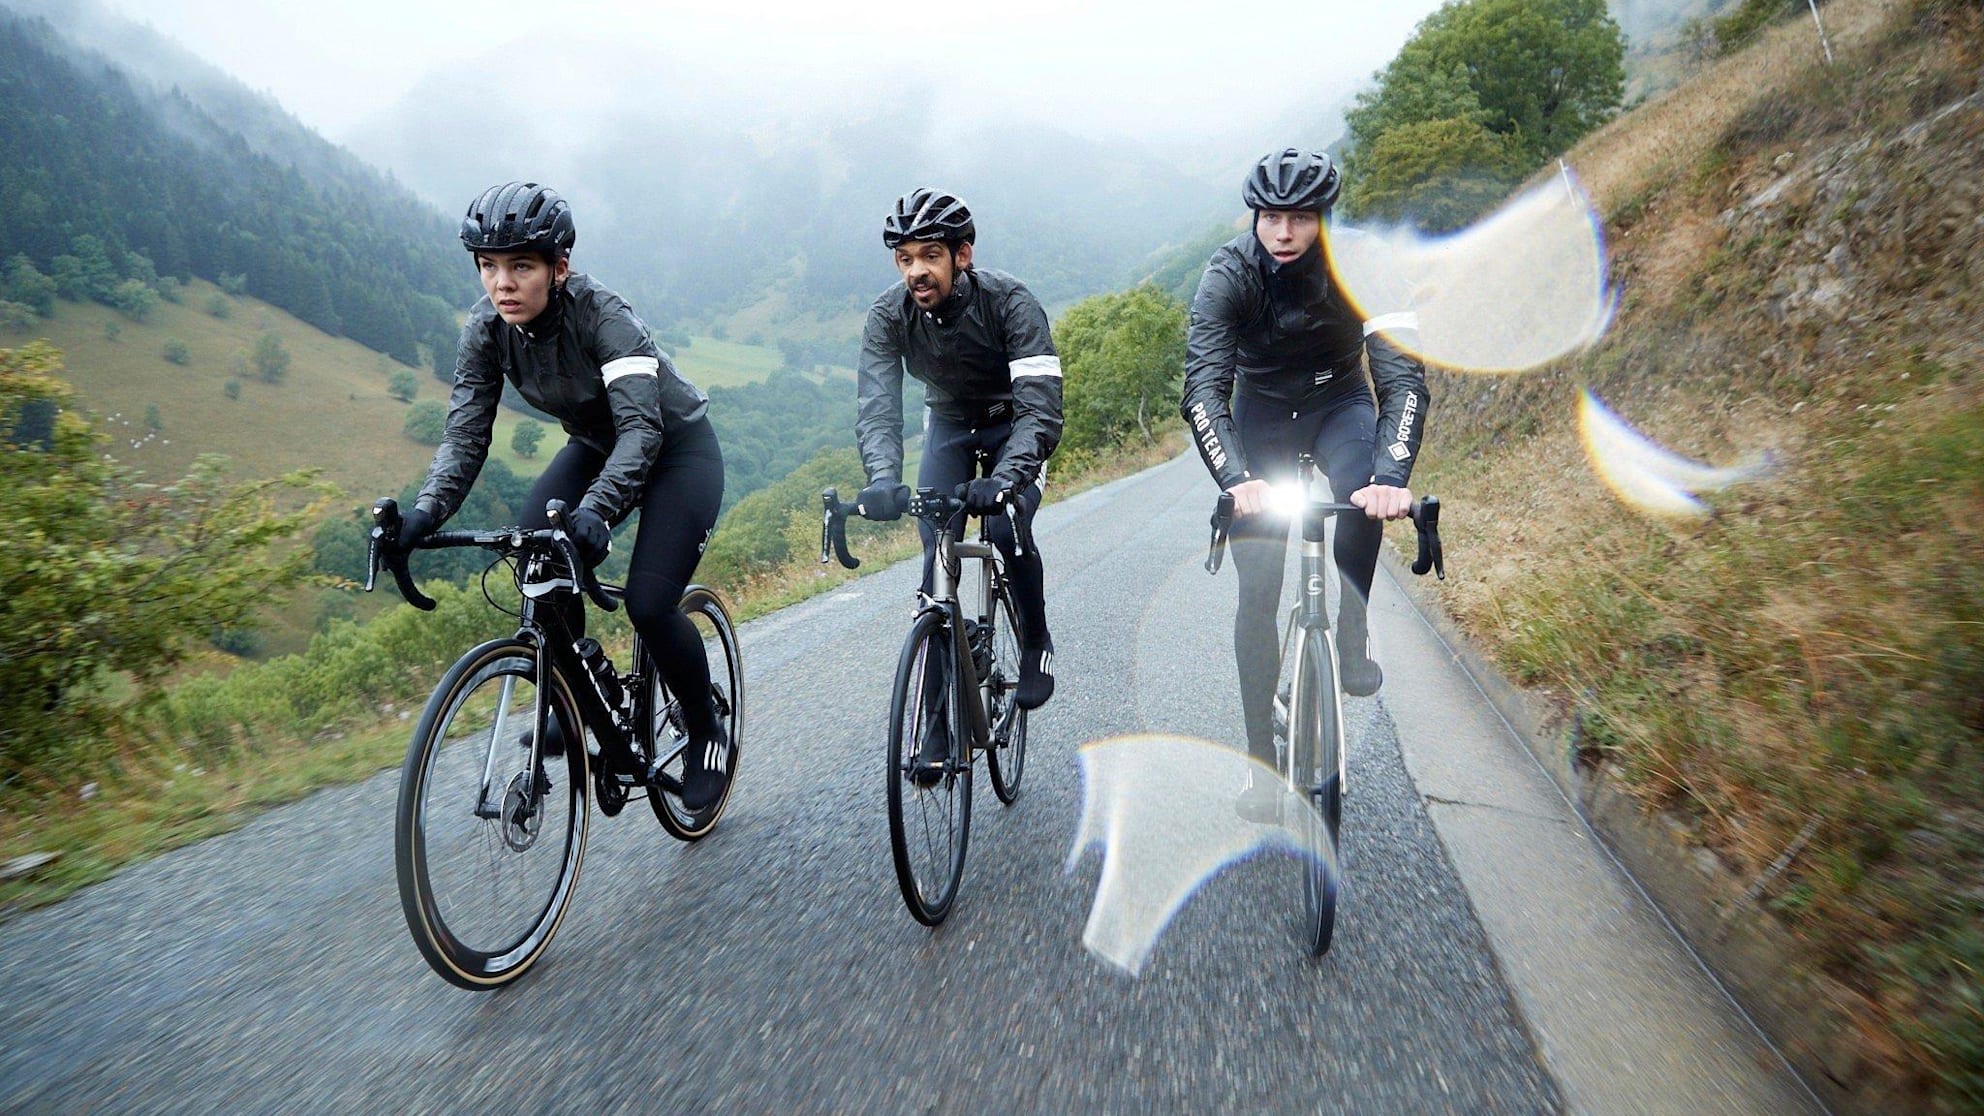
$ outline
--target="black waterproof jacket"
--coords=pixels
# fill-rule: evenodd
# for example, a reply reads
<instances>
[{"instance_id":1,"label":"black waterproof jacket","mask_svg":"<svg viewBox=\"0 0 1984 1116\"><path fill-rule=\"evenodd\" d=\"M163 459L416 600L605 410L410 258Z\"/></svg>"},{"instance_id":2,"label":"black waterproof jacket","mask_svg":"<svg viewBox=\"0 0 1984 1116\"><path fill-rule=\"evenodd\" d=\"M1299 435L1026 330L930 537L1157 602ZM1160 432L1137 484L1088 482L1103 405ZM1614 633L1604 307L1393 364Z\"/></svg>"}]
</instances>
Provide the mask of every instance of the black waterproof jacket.
<instances>
[{"instance_id":1,"label":"black waterproof jacket","mask_svg":"<svg viewBox=\"0 0 1984 1116\"><path fill-rule=\"evenodd\" d=\"M580 273L571 273L544 313L526 327L504 323L487 296L476 304L462 330L446 429L417 501L444 521L456 512L485 462L504 378L532 405L559 419L569 436L608 455L605 465L580 502L615 525L640 501L648 472L669 433L704 418L708 398L680 374L652 340L646 326L623 298Z\"/></svg>"},{"instance_id":2,"label":"black waterproof jacket","mask_svg":"<svg viewBox=\"0 0 1984 1116\"><path fill-rule=\"evenodd\" d=\"M1249 478L1248 464L1231 416L1230 404L1234 391L1294 413L1310 411L1348 391L1367 391L1362 364L1366 354L1379 409L1372 476L1376 483L1402 487L1408 482L1422 437L1429 398L1422 362L1400 346L1416 344L1417 318L1401 283L1384 281L1352 303L1324 264L1320 245L1286 266L1275 262L1250 230L1214 251L1191 306L1181 413L1214 479L1223 490ZM1326 237L1337 242L1366 235L1349 228L1329 228Z\"/></svg>"},{"instance_id":3,"label":"black waterproof jacket","mask_svg":"<svg viewBox=\"0 0 1984 1116\"><path fill-rule=\"evenodd\" d=\"M1018 488L1033 482L1058 443L1063 429L1062 374L1045 310L1018 279L1000 271L976 268L960 272L950 297L930 312L918 307L901 281L879 296L867 315L858 375L857 439L869 482L901 478L903 458L902 377L905 371L926 385L925 400L931 411L976 426L1011 421L1013 428L991 474Z\"/></svg>"}]
</instances>

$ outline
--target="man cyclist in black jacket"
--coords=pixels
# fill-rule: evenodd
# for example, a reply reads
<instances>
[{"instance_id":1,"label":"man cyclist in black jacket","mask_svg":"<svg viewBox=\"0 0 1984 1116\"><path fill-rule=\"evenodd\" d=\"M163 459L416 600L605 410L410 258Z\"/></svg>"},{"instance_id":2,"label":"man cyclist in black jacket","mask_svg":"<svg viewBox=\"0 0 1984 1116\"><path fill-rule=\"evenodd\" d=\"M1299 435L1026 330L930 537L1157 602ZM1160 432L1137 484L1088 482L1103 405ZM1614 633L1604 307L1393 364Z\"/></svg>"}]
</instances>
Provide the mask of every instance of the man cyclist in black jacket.
<instances>
[{"instance_id":1,"label":"man cyclist in black jacket","mask_svg":"<svg viewBox=\"0 0 1984 1116\"><path fill-rule=\"evenodd\" d=\"M1046 313L1024 285L1010 274L972 266L976 227L967 206L953 195L925 188L904 195L884 221L883 238L903 279L879 296L867 315L859 369L857 437L868 482L856 501L862 516L893 521L906 510L908 490L902 482L903 438L902 378L905 371L925 385L924 445L917 486L956 492L971 513L988 515L991 538L1005 559L1021 630L1022 672L1015 700L1022 709L1038 708L1053 694L1052 643L1044 612L1044 570L1036 547L1016 555L1014 532L1003 514L1008 504L1029 523L1042 499L1041 474L1063 431L1061 370ZM923 522L925 593L932 587L934 531ZM928 741L923 765L942 764L944 740ZM976 453L989 453L985 476L978 476Z\"/></svg>"},{"instance_id":2,"label":"man cyclist in black jacket","mask_svg":"<svg viewBox=\"0 0 1984 1116\"><path fill-rule=\"evenodd\" d=\"M1429 398L1422 363L1401 345L1416 344L1417 319L1401 290L1358 290L1354 303L1328 267L1329 246L1360 234L1331 226L1330 213L1342 181L1327 155L1288 149L1266 156L1250 171L1242 197L1254 214L1253 229L1218 249L1209 261L1191 308L1182 414L1206 465L1221 488L1234 496L1236 518L1230 539L1240 588L1234 635L1249 753L1272 767L1272 703L1279 654L1276 628L1288 532L1288 520L1263 514L1271 481L1292 476L1298 454L1309 451L1325 471L1336 495L1365 509L1365 518L1337 517L1334 552L1341 588L1337 630L1345 692L1361 696L1377 692L1383 673L1369 655L1366 609L1382 533L1379 521L1406 516L1412 496L1406 487L1423 434Z\"/></svg>"}]
</instances>

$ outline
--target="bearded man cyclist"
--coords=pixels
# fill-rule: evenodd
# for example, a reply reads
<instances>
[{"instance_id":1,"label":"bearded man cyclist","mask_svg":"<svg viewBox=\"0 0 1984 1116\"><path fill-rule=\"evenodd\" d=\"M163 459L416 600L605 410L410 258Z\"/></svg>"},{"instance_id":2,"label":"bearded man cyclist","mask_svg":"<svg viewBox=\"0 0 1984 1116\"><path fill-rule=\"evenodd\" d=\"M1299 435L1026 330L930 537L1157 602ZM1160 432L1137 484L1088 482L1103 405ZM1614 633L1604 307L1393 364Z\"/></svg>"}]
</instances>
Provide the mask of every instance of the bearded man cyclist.
<instances>
[{"instance_id":1,"label":"bearded man cyclist","mask_svg":"<svg viewBox=\"0 0 1984 1116\"><path fill-rule=\"evenodd\" d=\"M1289 148L1263 157L1246 177L1242 198L1254 216L1251 230L1214 251L1192 303L1181 411L1212 478L1235 499L1232 551L1239 583L1234 637L1249 754L1273 767L1272 713L1278 654L1277 624L1289 521L1263 514L1272 482L1293 476L1299 453L1313 454L1338 497L1365 509L1365 518L1338 516L1333 554L1341 587L1337 627L1344 691L1359 696L1374 694L1382 684L1382 671L1368 652L1367 606L1384 520L1405 517L1412 499L1407 484L1424 432L1429 399L1423 365L1408 349L1416 344L1417 318L1401 291L1344 290L1329 264L1330 246L1361 234L1330 222L1342 177L1326 154Z\"/></svg>"},{"instance_id":2,"label":"bearded man cyclist","mask_svg":"<svg viewBox=\"0 0 1984 1116\"><path fill-rule=\"evenodd\" d=\"M520 513L525 530L547 528L546 503L559 498L572 507L564 525L589 567L608 555L612 527L636 511L642 512L625 587L626 611L671 693L678 697L691 744L684 750L683 805L698 812L720 800L735 765L735 749L716 715L702 637L678 607L718 516L724 481L721 451L706 415L708 400L655 345L646 326L622 297L568 265L576 234L570 207L555 191L536 183L512 182L483 191L469 206L460 228L461 245L473 255L485 293L462 328L445 432L414 506L404 514L395 548L405 554L458 510L486 459L505 379L532 405L559 419L570 438L537 479ZM576 634L583 626L583 611L571 597L568 621ZM565 746L560 739L547 741L547 752Z\"/></svg>"},{"instance_id":3,"label":"bearded man cyclist","mask_svg":"<svg viewBox=\"0 0 1984 1116\"><path fill-rule=\"evenodd\" d=\"M902 378L905 372L925 384L924 444L917 485L956 493L971 513L988 515L990 537L1003 556L1018 614L1022 660L1016 703L1023 709L1039 708L1053 694L1052 645L1044 608L1044 570L1037 547L1016 554L1014 531L1003 513L1008 506L1029 524L1042 498L1041 475L1063 432L1062 374L1045 310L1013 275L974 266L975 224L967 205L951 194L922 187L900 198L883 222L883 239L903 279L879 296L867 315L858 374L857 438L868 482L856 500L860 515L873 520L897 520L907 508L908 490L901 480L903 464ZM926 521L919 524L924 545L923 592L932 588L934 532ZM988 454L984 476L978 476L978 453ZM926 751L947 744L933 734Z\"/></svg>"}]
</instances>

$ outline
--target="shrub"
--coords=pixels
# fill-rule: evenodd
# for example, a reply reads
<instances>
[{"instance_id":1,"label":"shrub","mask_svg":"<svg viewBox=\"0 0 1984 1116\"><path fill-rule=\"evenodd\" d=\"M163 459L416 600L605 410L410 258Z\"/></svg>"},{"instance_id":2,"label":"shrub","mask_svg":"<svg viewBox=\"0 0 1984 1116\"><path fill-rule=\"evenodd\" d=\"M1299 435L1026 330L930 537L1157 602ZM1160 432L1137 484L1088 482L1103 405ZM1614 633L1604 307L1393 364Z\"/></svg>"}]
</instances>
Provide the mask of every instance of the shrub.
<instances>
[{"instance_id":1,"label":"shrub","mask_svg":"<svg viewBox=\"0 0 1984 1116\"><path fill-rule=\"evenodd\" d=\"M445 432L446 408L439 401L425 400L414 404L408 413L403 426L403 435L425 445L439 445Z\"/></svg>"},{"instance_id":2,"label":"shrub","mask_svg":"<svg viewBox=\"0 0 1984 1116\"><path fill-rule=\"evenodd\" d=\"M190 362L190 351L186 342L177 338L167 338L162 345L162 353L163 359L176 365L185 366Z\"/></svg>"},{"instance_id":3,"label":"shrub","mask_svg":"<svg viewBox=\"0 0 1984 1116\"><path fill-rule=\"evenodd\" d=\"M158 293L149 285L137 279L127 279L117 284L110 293L109 304L132 321L141 323L147 320L159 301Z\"/></svg>"},{"instance_id":4,"label":"shrub","mask_svg":"<svg viewBox=\"0 0 1984 1116\"><path fill-rule=\"evenodd\" d=\"M18 302L0 300L0 330L12 333L25 333L33 327L36 317L34 309L29 305Z\"/></svg>"}]
</instances>

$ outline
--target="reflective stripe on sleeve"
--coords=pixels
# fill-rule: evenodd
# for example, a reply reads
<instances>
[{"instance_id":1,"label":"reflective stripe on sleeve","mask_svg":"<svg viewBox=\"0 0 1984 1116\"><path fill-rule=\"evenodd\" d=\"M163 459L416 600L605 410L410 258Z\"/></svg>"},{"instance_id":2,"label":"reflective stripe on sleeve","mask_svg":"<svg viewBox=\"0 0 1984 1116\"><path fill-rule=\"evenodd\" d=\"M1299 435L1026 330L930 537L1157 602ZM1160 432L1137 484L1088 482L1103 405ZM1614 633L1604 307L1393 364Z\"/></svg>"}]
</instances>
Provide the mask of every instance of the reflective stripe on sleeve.
<instances>
[{"instance_id":1,"label":"reflective stripe on sleeve","mask_svg":"<svg viewBox=\"0 0 1984 1116\"><path fill-rule=\"evenodd\" d=\"M1010 373L1012 379L1030 376L1050 376L1056 378L1062 378L1061 365L1058 356L1049 354L1021 358L1010 362Z\"/></svg>"},{"instance_id":2,"label":"reflective stripe on sleeve","mask_svg":"<svg viewBox=\"0 0 1984 1116\"><path fill-rule=\"evenodd\" d=\"M610 361L602 366L601 373L605 383L610 384L615 380L625 375L636 374L658 375L659 362L657 358L648 356L627 356Z\"/></svg>"},{"instance_id":3,"label":"reflective stripe on sleeve","mask_svg":"<svg viewBox=\"0 0 1984 1116\"><path fill-rule=\"evenodd\" d=\"M1417 313L1408 311L1385 314L1367 320L1362 327L1366 337L1379 332L1406 330L1416 331L1420 328Z\"/></svg>"}]
</instances>

